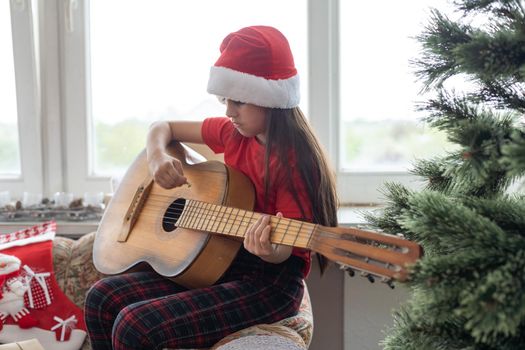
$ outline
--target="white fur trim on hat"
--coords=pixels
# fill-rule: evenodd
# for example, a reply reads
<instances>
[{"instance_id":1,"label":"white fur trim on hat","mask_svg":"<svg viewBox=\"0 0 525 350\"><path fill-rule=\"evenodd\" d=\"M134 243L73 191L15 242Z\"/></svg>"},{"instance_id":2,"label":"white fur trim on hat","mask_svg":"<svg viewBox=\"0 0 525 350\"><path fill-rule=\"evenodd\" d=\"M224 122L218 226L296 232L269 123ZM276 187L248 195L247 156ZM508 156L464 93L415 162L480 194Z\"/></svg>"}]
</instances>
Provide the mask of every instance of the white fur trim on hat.
<instances>
[{"instance_id":1,"label":"white fur trim on hat","mask_svg":"<svg viewBox=\"0 0 525 350\"><path fill-rule=\"evenodd\" d=\"M210 72L207 91L212 94L241 102L248 103L263 107L274 108L292 108L298 106L300 100L299 81L299 75L297 74L287 79L274 80L252 75L227 68L218 66L212 66Z\"/></svg>"}]
</instances>

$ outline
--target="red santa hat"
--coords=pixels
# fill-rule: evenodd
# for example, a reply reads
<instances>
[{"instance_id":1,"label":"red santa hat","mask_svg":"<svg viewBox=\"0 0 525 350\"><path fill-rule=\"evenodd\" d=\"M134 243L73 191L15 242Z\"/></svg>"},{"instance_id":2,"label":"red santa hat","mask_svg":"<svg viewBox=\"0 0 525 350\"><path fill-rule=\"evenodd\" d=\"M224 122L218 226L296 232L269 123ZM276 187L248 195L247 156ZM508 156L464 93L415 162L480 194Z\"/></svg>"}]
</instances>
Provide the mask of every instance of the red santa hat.
<instances>
[{"instance_id":1,"label":"red santa hat","mask_svg":"<svg viewBox=\"0 0 525 350\"><path fill-rule=\"evenodd\" d=\"M271 108L292 108L297 106L300 100L299 85L299 77L295 67L292 53L288 41L282 33L273 27L265 26L250 26L229 34L223 41L220 47L221 54L215 65L211 68L207 90L211 94L233 100Z\"/></svg>"}]
</instances>

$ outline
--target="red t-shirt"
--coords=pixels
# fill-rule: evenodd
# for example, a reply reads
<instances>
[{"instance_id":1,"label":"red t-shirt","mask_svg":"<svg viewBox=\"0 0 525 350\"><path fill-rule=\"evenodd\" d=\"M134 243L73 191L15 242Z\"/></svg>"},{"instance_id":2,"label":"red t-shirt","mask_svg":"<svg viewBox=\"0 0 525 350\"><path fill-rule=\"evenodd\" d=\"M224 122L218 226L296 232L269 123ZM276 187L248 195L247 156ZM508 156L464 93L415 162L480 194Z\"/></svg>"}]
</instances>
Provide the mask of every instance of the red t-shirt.
<instances>
[{"instance_id":1,"label":"red t-shirt","mask_svg":"<svg viewBox=\"0 0 525 350\"><path fill-rule=\"evenodd\" d=\"M295 219L302 218L302 213L293 196L285 184L285 170L271 164L278 164L277 156L271 155L270 160L270 180L272 185L269 190L266 210L264 206L264 167L265 147L259 143L255 137L244 137L237 133L229 118L224 117L205 118L201 130L203 141L216 153L224 153L224 160L227 165L241 172L250 179L254 186L256 195L254 211L274 215L278 212L282 212L283 217ZM312 221L311 208L307 194L303 189L303 183L293 164L289 164L292 168L293 183L296 187L307 221ZM310 269L311 255L309 250L294 247L292 254L301 257L306 263L304 274L305 278Z\"/></svg>"}]
</instances>

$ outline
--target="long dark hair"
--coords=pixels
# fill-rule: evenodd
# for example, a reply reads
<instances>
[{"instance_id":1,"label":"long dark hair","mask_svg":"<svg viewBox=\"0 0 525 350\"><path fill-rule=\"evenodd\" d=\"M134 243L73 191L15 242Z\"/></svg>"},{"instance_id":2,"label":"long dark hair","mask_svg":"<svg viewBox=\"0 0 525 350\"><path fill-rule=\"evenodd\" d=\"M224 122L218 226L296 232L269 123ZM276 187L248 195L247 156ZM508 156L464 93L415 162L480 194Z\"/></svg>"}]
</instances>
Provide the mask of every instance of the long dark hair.
<instances>
[{"instance_id":1,"label":"long dark hair","mask_svg":"<svg viewBox=\"0 0 525 350\"><path fill-rule=\"evenodd\" d=\"M285 163L289 158L290 149L295 153L296 167L306 190L312 209L312 219L313 223L329 226L337 226L337 213L338 201L336 189L335 175L318 140L301 110L297 107L290 109L268 109L266 131L265 176L265 203L271 186L270 179L270 154L274 153L280 162L279 166L286 170L286 183L301 211L304 220L306 216L304 205L299 198L298 192L292 177L292 168ZM318 254L322 274L328 265L328 260L322 256Z\"/></svg>"}]
</instances>

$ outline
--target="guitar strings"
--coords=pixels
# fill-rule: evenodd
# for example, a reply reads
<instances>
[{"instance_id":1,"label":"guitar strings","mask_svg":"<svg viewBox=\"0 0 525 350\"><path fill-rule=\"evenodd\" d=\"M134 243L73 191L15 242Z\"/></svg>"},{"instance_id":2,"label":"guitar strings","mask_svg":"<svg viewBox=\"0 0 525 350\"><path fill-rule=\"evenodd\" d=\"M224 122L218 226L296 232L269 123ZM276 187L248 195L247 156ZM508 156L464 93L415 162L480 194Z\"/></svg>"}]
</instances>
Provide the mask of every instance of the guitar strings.
<instances>
[{"instance_id":1,"label":"guitar strings","mask_svg":"<svg viewBox=\"0 0 525 350\"><path fill-rule=\"evenodd\" d=\"M190 205L174 203L173 196L154 194L150 194L147 201L149 210L142 209L141 213L150 216L158 217L158 211L153 210L156 208L166 208L166 204L169 204L166 213L171 214L177 213L177 209L182 214L184 208L188 207L197 212L189 214L188 219L191 221L196 218L199 226L202 222L214 217L219 220L216 230L224 223L223 229L232 224L228 233L230 236L233 227L238 226L233 236L244 237L248 228L241 225L248 219L247 226L253 224L260 216L265 214L250 211L191 199L186 199L186 201L197 205ZM303 222L298 220L283 218L284 221L289 221L284 229L279 226L280 218L275 228L272 227L271 234L279 234L283 236L279 243L297 246L296 242L307 240L307 243L303 247L307 248L311 246L310 241L319 243L333 249L340 249L340 247L334 244L328 244L324 241L319 240L324 234L322 230L315 235L312 233L316 225L311 223ZM166 215L166 222L175 224L180 217ZM292 228L299 229L294 233L294 240L286 240L287 236ZM213 229L214 225L208 228L209 222L206 227L194 228L199 230L210 231ZM169 198L172 203L167 203L160 199L155 198ZM145 212L155 211L156 215L149 215ZM367 241L367 243L360 243L369 246L374 245ZM153 203L160 203L163 205L150 205ZM376 262L383 264L385 263L377 259ZM247 219L246 213L252 214ZM228 216L224 222L224 215ZM240 211L243 215L239 218ZM234 209L238 212L233 214ZM225 207L225 211L220 210ZM377 244L373 240L370 242ZM395 245L390 245L390 247L395 247ZM380 244L386 245L384 242ZM222 218L217 217L222 215Z\"/></svg>"},{"instance_id":2,"label":"guitar strings","mask_svg":"<svg viewBox=\"0 0 525 350\"><path fill-rule=\"evenodd\" d=\"M239 218L239 213L247 213L252 214L249 219L250 221L255 220L255 221L261 216L270 214L264 214L242 209L230 207L209 203L193 200L189 200L193 203L196 203L197 205L180 204L176 203L167 207L166 212L170 214L183 213L185 207L188 210L203 212L206 217L212 217L214 216L209 213L216 214L215 217L220 216L229 215L227 216L235 215L235 219ZM155 209L166 208L166 205L149 205L147 207L153 210ZM171 223L175 222L181 217L166 215L166 218L175 220ZM294 219L282 218L282 220L290 220L293 224ZM298 227L302 226L294 222L294 226ZM243 219L248 217L246 215L242 215ZM221 211L222 207L226 210ZM233 214L236 209L237 213ZM244 220L239 221L244 223Z\"/></svg>"},{"instance_id":3,"label":"guitar strings","mask_svg":"<svg viewBox=\"0 0 525 350\"><path fill-rule=\"evenodd\" d=\"M355 267L355 263L351 265L350 260L357 261L366 265L371 266L368 270L372 269L376 269L379 267L385 269L384 265L390 264L386 270L391 271L398 273L399 271L395 270L396 266L400 265L390 263L375 259L367 258L369 260L363 260L367 257L359 258L361 255L351 252L347 251L345 255L342 255L334 252L337 251L343 252L342 247L339 245L334 244L321 240L323 235L322 230L319 236L306 234L301 234L299 231L299 236L308 240L319 243L321 245L332 250L338 258L340 264L354 266L354 268L362 271L366 271L368 269ZM299 245L294 245L295 241L293 243L288 240L280 243L295 246ZM239 235L235 234L235 236L239 237L243 237L246 230ZM386 276L390 278L393 278L387 274L383 273L379 276ZM308 248L310 245L299 246L299 247ZM341 261L347 259L346 263ZM246 227L238 227L238 229L244 228ZM361 243L365 245L371 245L369 244ZM234 221L239 222L239 219ZM206 231L205 227L203 231ZM287 231L282 231L285 233ZM378 264L382 266L378 266ZM376 274L380 272L376 272Z\"/></svg>"},{"instance_id":4,"label":"guitar strings","mask_svg":"<svg viewBox=\"0 0 525 350\"><path fill-rule=\"evenodd\" d=\"M215 230L217 230L224 223L224 230L228 224L232 226L227 234L239 237L244 237L248 227L244 227L242 224L248 221L247 226L253 224L260 216L265 214L204 202L197 200L186 200L196 205L187 205L175 203L172 207L177 207L174 209L167 208L166 213L175 213L177 209L181 208L181 214L183 208L188 207L192 210L197 211L188 214L187 220L191 221L197 219L197 224L193 227L186 227L207 231L213 231L214 225L209 226L209 222L204 228L203 223L212 218L218 219L219 223ZM285 244L291 240L284 241L292 234L295 238L292 243L293 246L296 241L307 240L319 241L313 233L316 225L314 224L292 219L283 218L283 221L288 222L285 228L279 227L280 219L270 233L282 235L281 243ZM150 195L151 201L147 202L153 202L162 203L162 206L157 206L157 208L165 208L167 203L154 199L155 196L168 198L172 199L172 196L160 195ZM164 217L169 219L164 222L174 224L181 218L173 217L168 215ZM323 235L323 231L321 230L316 234ZM233 233L232 231L235 226L239 226ZM246 213L252 214L248 219ZM245 215L238 215L241 211ZM291 232L291 229L299 230ZM233 214L234 209L238 212ZM225 211L220 210L225 207ZM223 219L226 214L226 220ZM383 241L381 244L386 245ZM156 207L152 205L148 207ZM143 208L142 212L146 212ZM390 244L392 247L396 245Z\"/></svg>"},{"instance_id":5,"label":"guitar strings","mask_svg":"<svg viewBox=\"0 0 525 350\"><path fill-rule=\"evenodd\" d=\"M218 205L195 200L187 200L198 205L188 205L176 204L177 209L167 209L166 213L175 213L180 208L188 208L191 213L186 215L186 219L190 220L197 218L201 218L195 226L196 229L200 229L206 231L210 231L214 226L209 227L209 224L205 227L197 228L197 226L201 225L202 221L206 221L212 218L219 222L218 228L222 224L235 226L236 224L239 229L244 228L242 224L247 222L247 226L252 224L262 215L267 215L259 213L248 211L241 209ZM294 229L299 230L299 234L305 230L308 238L309 232L315 230L315 224L292 219L284 218L282 219L286 224L286 228L281 228L279 220L273 232L278 233L286 233ZM165 222L175 224L181 217L171 216L167 215ZM155 212L157 217L159 212L151 208L147 212ZM384 244L388 243L371 240L373 242ZM160 208L160 206L156 207L151 205L148 207ZM250 213L250 217L246 216L245 213ZM142 212L145 213L147 209L143 209ZM225 211L220 210L225 207ZM236 209L238 213L233 213ZM239 213L244 213L244 215L239 215Z\"/></svg>"},{"instance_id":6,"label":"guitar strings","mask_svg":"<svg viewBox=\"0 0 525 350\"><path fill-rule=\"evenodd\" d=\"M278 225L272 229L271 234L280 236L272 242L291 245L300 245L307 248L314 237L313 232L315 228L315 224L308 223L304 223L301 225L295 225L287 224L285 228ZM230 224L232 224L229 231L225 234L233 235L232 234L238 237L244 237L248 227L243 225L241 225L247 221L246 215L238 215L238 213L231 215L231 212L226 221L222 220L216 228L220 227L221 223L225 224L223 228L224 229ZM201 222L204 222L216 213L222 214L213 209L201 208L200 212L188 214L189 221L197 219L197 225L188 228L198 229L206 231L210 231L214 228L213 225L209 228L209 224L205 227L198 227L202 226ZM153 209L145 210L143 207L141 214L151 217L158 217L158 212ZM251 225L254 221L252 217L249 217L250 221L246 224ZM290 230L295 227L301 229L297 231ZM155 212L155 215L149 215L148 212ZM291 221L293 219L284 219ZM175 219L172 223L176 223ZM254 215L259 213L252 212L254 213Z\"/></svg>"},{"instance_id":7,"label":"guitar strings","mask_svg":"<svg viewBox=\"0 0 525 350\"><path fill-rule=\"evenodd\" d=\"M188 202L197 204L195 205L190 205L190 210L194 210L199 211L198 215L202 213L206 218L213 217L213 214L217 214L216 216L222 215L222 216L226 215L231 216L233 211L238 210L234 218L234 222L244 222L243 218L247 218L246 214L239 220L239 212L243 213L253 214L250 218L250 223L251 225L253 218L255 222L261 215L269 215L275 218L275 216L268 214L264 214L242 209L224 206L217 204L209 203L197 200L187 200ZM163 216L171 221L167 222L175 224L179 218L176 216L170 216L173 214L178 213L177 209L182 214L184 208L189 206L186 204L172 203L167 206L166 214L170 214ZM314 226L315 224L287 218L282 218L283 221L289 221L289 228L301 229L303 227L310 225ZM152 199L153 200L148 200L148 208L155 209L166 208L166 203L164 201ZM160 203L163 205L156 205L152 203ZM221 208L225 208L225 212L221 211Z\"/></svg>"},{"instance_id":8,"label":"guitar strings","mask_svg":"<svg viewBox=\"0 0 525 350\"><path fill-rule=\"evenodd\" d=\"M220 232L239 237L244 237L249 225L254 223L256 219L236 214L231 215L227 215L226 219L222 218L217 220L218 225L206 223L215 214L225 214L212 209L204 209L197 213L191 213L185 217L187 221L194 222L185 228L196 229L206 231L218 231L223 223L224 226ZM305 224L301 230L292 230L293 226L288 224L282 225L277 224L275 227L272 227L271 234L280 236L273 242L277 243L292 244L296 242L300 243L309 240L313 238L311 233L314 228L315 224L310 224L311 228ZM146 207L141 210L141 215L152 217L158 217L158 211L151 208L146 209ZM175 224L178 220L166 220L167 223ZM295 225L299 229L302 225ZM228 232L223 231L229 227ZM302 244L306 247L306 242Z\"/></svg>"},{"instance_id":9,"label":"guitar strings","mask_svg":"<svg viewBox=\"0 0 525 350\"><path fill-rule=\"evenodd\" d=\"M278 226L271 232L274 234L283 234L281 241L275 239L273 242L294 246L298 246L306 248L310 246L310 239L314 242L320 242L325 246L335 249L341 248L342 247L319 241L324 236L322 230L318 234L320 239L308 232L298 232L294 235L285 235L290 232L286 229L280 231ZM235 225L231 226L227 234L242 237L245 235L247 227L243 227L240 223L236 229ZM220 233L218 229L222 223L224 225L223 230L232 222L234 223L244 222L235 219L239 216L234 216L233 220L220 221L215 231ZM210 210L205 208L201 208L207 214L198 216L200 219L206 221L208 215L212 215L217 213L221 214L224 212L219 212L215 210ZM198 228L199 222L194 228L206 231L214 231L214 224L210 228L208 223L207 226ZM377 242L366 240L359 243L368 246L372 246ZM194 217L190 214L190 220ZM305 244L304 240L308 241ZM394 249L388 249L392 251ZM193 227L186 227L191 228Z\"/></svg>"},{"instance_id":10,"label":"guitar strings","mask_svg":"<svg viewBox=\"0 0 525 350\"><path fill-rule=\"evenodd\" d=\"M307 232L298 231L292 233L278 227L272 228L270 235L277 238L272 241L274 243L282 244L307 248L311 245L308 242L319 242L316 236L312 235ZM224 234L237 237L245 237L248 227L243 225L239 225L240 220L231 220L228 222L221 222L218 227L219 227L224 223L226 228L230 224L230 229L225 232ZM210 232L211 230L204 227L200 228L194 227L186 227L180 226L183 228L187 228L197 230ZM146 214L145 216L156 217L159 215L150 215ZM324 244L326 246L332 248L332 245ZM199 215L194 217L199 218Z\"/></svg>"},{"instance_id":11,"label":"guitar strings","mask_svg":"<svg viewBox=\"0 0 525 350\"><path fill-rule=\"evenodd\" d=\"M186 218L186 222L197 222L197 226L211 218L219 221L216 230L224 223L223 230L230 225L228 235L237 226L233 236L244 237L249 225L253 224L263 214L247 210L223 206L219 204L208 203L196 200L186 200L190 205L175 203L172 196L157 194L150 194L147 199L148 205L143 207L140 214L145 216L158 217L158 209L166 209L164 217L167 223L176 224L183 214L186 208L189 212ZM335 258L340 261L346 259L349 266L353 265L355 269L363 271L372 270L377 275L392 278L392 272L400 273L405 270L403 266L375 259L360 259L358 255L348 251L345 253L341 246L321 239L325 234L321 229L314 235L315 224L292 219L283 218L283 221L287 221L286 228L281 228L279 218L275 227L272 226L271 234L279 234L283 236L279 243L294 246L306 240L305 248L320 246L330 249ZM360 243L371 247L378 242L366 240ZM360 268L350 261L357 261L370 268ZM297 229L293 234L294 240L290 239L290 229ZM208 224L201 230L208 231ZM170 199L167 203L163 198ZM244 214L239 218L239 213ZM246 218L248 212L250 217ZM397 255L401 253L394 251ZM211 229L216 225L212 224ZM246 222L246 227L242 224ZM221 211L222 207L226 210ZM381 272L376 269L380 268Z\"/></svg>"},{"instance_id":12,"label":"guitar strings","mask_svg":"<svg viewBox=\"0 0 525 350\"><path fill-rule=\"evenodd\" d=\"M390 267L383 267L381 268L398 273L402 270L395 270L396 267L400 267L403 271L405 269L400 265L382 261L380 260L367 258L369 261L362 260L356 257L360 255L348 251L347 255L336 254L339 258L339 260L349 259L372 266L374 269L378 268L377 264L384 265L390 264ZM309 232L302 232L300 229L297 234L298 238L295 239L294 244L286 241L281 242L282 244L286 244L294 246L295 241L297 241L300 237L309 241L316 242L324 246L332 249L332 251L341 250L341 246L334 244L321 240L323 234L322 230L317 235L313 235L311 230L309 234ZM206 220L208 215L212 215L215 213L223 213L216 210L208 208L198 207L193 207L199 209L203 212L198 214L200 215L194 217L190 215L191 219L197 217ZM279 226L277 225L271 233L279 233L285 234L288 233L288 230L282 230L279 232ZM232 221L235 223L239 223L246 222L242 219L244 219L245 215L239 220L236 213ZM243 237L248 227L243 227L239 224L236 232L237 234L242 227L245 230L237 237ZM199 204L208 204L216 207L219 205L216 205L199 201L193 201ZM153 209L147 210L142 209L141 214L148 212L153 212ZM151 216L158 217L158 212L159 211L155 211L156 215L145 215ZM316 224L307 223L303 223L307 225L314 226ZM359 268L354 266L354 268L364 271L363 268ZM265 215L259 213L253 212L249 212L254 214ZM228 219L225 224L226 225L230 224L229 219ZM251 217L249 223L250 224L252 223L253 217ZM183 208L186 206L175 204L178 206ZM236 209L238 208L224 207L230 209ZM360 243L366 245L372 245L368 243ZM304 248L308 248L310 244L304 246ZM206 227L202 229L206 232ZM301 225L296 225L297 227L301 227ZM343 261L339 263L345 264ZM400 253L394 251L395 253L400 254ZM243 211L241 208L239 211ZM293 220L292 218L287 220ZM373 261L376 264L372 264ZM379 275L385 275L384 273ZM393 277L387 275L387 277ZM312 231L314 228L312 226Z\"/></svg>"}]
</instances>

